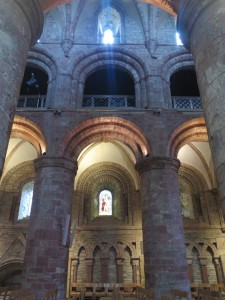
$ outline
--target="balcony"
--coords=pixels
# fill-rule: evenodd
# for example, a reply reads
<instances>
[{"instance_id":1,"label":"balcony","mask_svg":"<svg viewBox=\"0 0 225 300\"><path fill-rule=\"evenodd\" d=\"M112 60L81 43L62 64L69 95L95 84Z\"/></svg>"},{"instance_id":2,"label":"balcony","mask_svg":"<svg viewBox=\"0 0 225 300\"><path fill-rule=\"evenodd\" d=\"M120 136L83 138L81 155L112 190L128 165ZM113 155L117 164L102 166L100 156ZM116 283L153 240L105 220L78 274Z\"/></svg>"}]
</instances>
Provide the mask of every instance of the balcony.
<instances>
[{"instance_id":1,"label":"balcony","mask_svg":"<svg viewBox=\"0 0 225 300\"><path fill-rule=\"evenodd\" d=\"M200 97L194 97L176 96L172 96L172 106L174 109L183 110L201 110L202 108L201 101Z\"/></svg>"},{"instance_id":2,"label":"balcony","mask_svg":"<svg viewBox=\"0 0 225 300\"><path fill-rule=\"evenodd\" d=\"M19 100L17 106L17 108L43 108L45 107L46 99L46 95L20 95Z\"/></svg>"},{"instance_id":3,"label":"balcony","mask_svg":"<svg viewBox=\"0 0 225 300\"><path fill-rule=\"evenodd\" d=\"M134 96L122 95L85 95L83 99L82 106L84 108L136 108L136 103ZM200 110L202 109L200 97L194 97L172 96L172 108L179 110ZM44 108L46 103L46 95L20 95L20 97L17 106L19 108Z\"/></svg>"},{"instance_id":4,"label":"balcony","mask_svg":"<svg viewBox=\"0 0 225 300\"><path fill-rule=\"evenodd\" d=\"M84 108L132 108L136 107L135 97L130 95L85 95L83 99L82 106Z\"/></svg>"}]
</instances>

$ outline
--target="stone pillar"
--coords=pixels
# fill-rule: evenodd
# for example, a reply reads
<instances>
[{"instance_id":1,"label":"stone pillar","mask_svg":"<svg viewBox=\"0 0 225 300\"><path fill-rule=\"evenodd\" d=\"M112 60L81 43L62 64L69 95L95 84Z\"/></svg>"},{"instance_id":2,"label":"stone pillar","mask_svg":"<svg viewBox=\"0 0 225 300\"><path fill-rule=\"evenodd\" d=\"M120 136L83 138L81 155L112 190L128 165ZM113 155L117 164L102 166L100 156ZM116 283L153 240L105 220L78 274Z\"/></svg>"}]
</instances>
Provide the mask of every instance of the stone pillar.
<instances>
[{"instance_id":1,"label":"stone pillar","mask_svg":"<svg viewBox=\"0 0 225 300\"><path fill-rule=\"evenodd\" d=\"M193 270L192 262L192 258L187 258L188 270L189 277L190 283L194 283Z\"/></svg>"},{"instance_id":2,"label":"stone pillar","mask_svg":"<svg viewBox=\"0 0 225 300\"><path fill-rule=\"evenodd\" d=\"M123 260L122 258L118 258L116 259L117 263L117 281L118 283L122 283L124 282L123 271Z\"/></svg>"},{"instance_id":3,"label":"stone pillar","mask_svg":"<svg viewBox=\"0 0 225 300\"><path fill-rule=\"evenodd\" d=\"M109 258L101 258L102 270L102 281L103 283L107 283L108 281L108 270Z\"/></svg>"},{"instance_id":4,"label":"stone pillar","mask_svg":"<svg viewBox=\"0 0 225 300\"><path fill-rule=\"evenodd\" d=\"M224 0L206 0L202 1L196 0L180 0L178 19L178 29L181 33L183 42L191 50L195 64L196 71L203 109L209 136L209 140L212 152L219 189L219 193L223 204L223 208L225 212L225 148L225 96L224 90L225 82L225 9Z\"/></svg>"},{"instance_id":5,"label":"stone pillar","mask_svg":"<svg viewBox=\"0 0 225 300\"><path fill-rule=\"evenodd\" d=\"M203 283L209 283L208 273L207 268L207 259L203 257L199 257L201 270L202 277Z\"/></svg>"},{"instance_id":6,"label":"stone pillar","mask_svg":"<svg viewBox=\"0 0 225 300\"><path fill-rule=\"evenodd\" d=\"M137 259L133 258L132 261L132 271L133 275L132 273L133 277L133 283L137 283L138 282L137 275L137 266L139 266L139 259Z\"/></svg>"},{"instance_id":7,"label":"stone pillar","mask_svg":"<svg viewBox=\"0 0 225 300\"><path fill-rule=\"evenodd\" d=\"M77 281L77 273L79 261L79 259L72 259L71 264L71 283L76 283Z\"/></svg>"},{"instance_id":8,"label":"stone pillar","mask_svg":"<svg viewBox=\"0 0 225 300\"><path fill-rule=\"evenodd\" d=\"M146 288L151 288L155 290L156 296L158 299L161 294L169 293L171 288L178 288L182 290L190 291L186 258L186 253L183 228L177 173L180 164L178 160L168 157L146 157L136 163L136 168L140 176L142 207L143 241L145 272L145 276Z\"/></svg>"},{"instance_id":9,"label":"stone pillar","mask_svg":"<svg viewBox=\"0 0 225 300\"><path fill-rule=\"evenodd\" d=\"M218 283L223 283L221 268L220 262L220 258L214 258L215 272L216 270L217 279Z\"/></svg>"},{"instance_id":10,"label":"stone pillar","mask_svg":"<svg viewBox=\"0 0 225 300\"><path fill-rule=\"evenodd\" d=\"M0 47L1 61L0 84L0 134L1 138L0 155L0 176L2 173L3 167L13 120L15 113L26 62L27 55L30 48L41 34L43 23L43 14L40 6L39 5L39 1L31 0L11 0L3 1L0 1Z\"/></svg>"},{"instance_id":11,"label":"stone pillar","mask_svg":"<svg viewBox=\"0 0 225 300\"><path fill-rule=\"evenodd\" d=\"M94 259L92 258L86 258L86 282L88 283L92 283L93 281L93 267Z\"/></svg>"},{"instance_id":12,"label":"stone pillar","mask_svg":"<svg viewBox=\"0 0 225 300\"><path fill-rule=\"evenodd\" d=\"M58 288L58 299L65 299L66 295L66 282L68 263L68 255L69 251L68 246L63 244L63 237L67 232L69 238L69 232L66 227L69 215L71 214L71 205L73 192L74 182L77 166L75 162L62 157L54 157L42 156L34 161L36 175L31 213L28 231L25 255L24 270L24 278L23 283L24 287L31 288L37 296L37 300L43 299L46 291L53 288Z\"/></svg>"}]
</instances>

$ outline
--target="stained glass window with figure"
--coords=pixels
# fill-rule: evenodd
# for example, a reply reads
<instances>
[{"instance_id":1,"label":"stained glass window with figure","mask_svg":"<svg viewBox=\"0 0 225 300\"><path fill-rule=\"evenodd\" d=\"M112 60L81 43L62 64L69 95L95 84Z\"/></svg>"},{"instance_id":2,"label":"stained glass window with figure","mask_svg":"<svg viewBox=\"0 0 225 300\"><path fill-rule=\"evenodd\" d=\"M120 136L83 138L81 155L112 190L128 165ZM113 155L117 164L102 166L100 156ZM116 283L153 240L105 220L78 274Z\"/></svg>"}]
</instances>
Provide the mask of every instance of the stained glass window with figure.
<instances>
[{"instance_id":1,"label":"stained glass window with figure","mask_svg":"<svg viewBox=\"0 0 225 300\"><path fill-rule=\"evenodd\" d=\"M112 215L112 193L108 190L104 190L100 192L99 197L99 215Z\"/></svg>"}]
</instances>

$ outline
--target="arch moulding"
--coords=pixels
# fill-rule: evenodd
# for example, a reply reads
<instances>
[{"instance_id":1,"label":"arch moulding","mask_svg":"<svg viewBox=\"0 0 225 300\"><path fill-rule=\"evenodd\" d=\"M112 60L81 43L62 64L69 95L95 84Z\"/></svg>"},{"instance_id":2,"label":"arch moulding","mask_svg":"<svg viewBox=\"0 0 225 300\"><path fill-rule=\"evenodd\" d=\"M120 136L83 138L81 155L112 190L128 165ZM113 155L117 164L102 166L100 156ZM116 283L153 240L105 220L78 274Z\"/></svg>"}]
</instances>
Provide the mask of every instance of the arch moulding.
<instances>
[{"instance_id":1,"label":"arch moulding","mask_svg":"<svg viewBox=\"0 0 225 300\"><path fill-rule=\"evenodd\" d=\"M133 123L125 119L114 117L109 116L107 117L93 118L83 122L70 131L64 139L61 145L59 150L59 154L67 157L73 159L77 160L78 157L82 150L92 143L102 141L116 140L121 142L128 146L133 152L137 161L140 158L144 157L150 153L150 148L149 143L139 127Z\"/></svg>"}]
</instances>

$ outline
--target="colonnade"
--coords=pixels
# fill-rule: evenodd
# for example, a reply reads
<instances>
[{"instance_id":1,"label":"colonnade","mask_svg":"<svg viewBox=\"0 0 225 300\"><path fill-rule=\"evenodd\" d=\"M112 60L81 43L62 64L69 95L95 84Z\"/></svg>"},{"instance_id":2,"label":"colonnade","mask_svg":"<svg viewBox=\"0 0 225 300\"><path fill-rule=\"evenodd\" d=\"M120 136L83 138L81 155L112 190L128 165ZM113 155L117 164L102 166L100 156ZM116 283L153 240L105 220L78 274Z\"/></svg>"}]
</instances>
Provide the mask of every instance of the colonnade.
<instances>
[{"instance_id":1,"label":"colonnade","mask_svg":"<svg viewBox=\"0 0 225 300\"><path fill-rule=\"evenodd\" d=\"M55 157L43 156L35 161L36 175L33 204L28 232L25 258L24 285L37 291L38 299L41 299L45 290L57 286L59 290L59 299L63 299L65 295L66 273L68 261L68 249L62 245L62 232L65 225L66 215L70 213L74 178L77 168L75 162L63 157ZM189 282L185 254L184 237L179 200L177 173L179 163L175 158L165 157L147 157L137 163L136 168L140 175L143 210L143 227L145 266L146 286L155 288L159 292L164 292L173 286L188 290ZM225 152L224 148L225 140L225 90L225 9L224 0L207 0L199 2L199 0L181 0L176 2L178 9L178 26L184 38L185 43L191 50L195 63L199 86L209 137L219 188L220 196L225 209ZM12 124L29 49L40 36L43 24L43 14L38 1L32 0L0 0L0 41L1 68L0 79L0 134L1 138L0 149L0 170L2 171Z\"/></svg>"}]
</instances>

